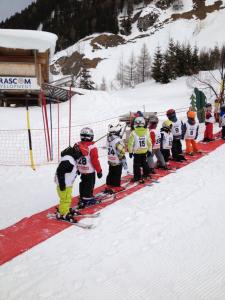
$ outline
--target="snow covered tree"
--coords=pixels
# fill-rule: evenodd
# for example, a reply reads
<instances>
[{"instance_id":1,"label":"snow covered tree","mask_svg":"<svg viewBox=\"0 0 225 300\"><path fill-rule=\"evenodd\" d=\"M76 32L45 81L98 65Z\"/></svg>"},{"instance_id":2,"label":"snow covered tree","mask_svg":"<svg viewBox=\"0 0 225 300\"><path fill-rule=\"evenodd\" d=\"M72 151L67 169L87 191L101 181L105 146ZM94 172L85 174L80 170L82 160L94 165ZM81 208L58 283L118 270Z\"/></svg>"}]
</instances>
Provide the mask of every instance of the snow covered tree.
<instances>
[{"instance_id":1,"label":"snow covered tree","mask_svg":"<svg viewBox=\"0 0 225 300\"><path fill-rule=\"evenodd\" d=\"M125 84L125 67L124 65L123 54L120 59L119 65L118 69L117 76L116 75L118 82L119 80L120 87L123 88Z\"/></svg>"},{"instance_id":2,"label":"snow covered tree","mask_svg":"<svg viewBox=\"0 0 225 300\"><path fill-rule=\"evenodd\" d=\"M144 82L148 79L150 78L151 70L150 71L151 64L151 60L146 44L144 43L141 49L141 53L139 57L138 56L137 66L138 82Z\"/></svg>"},{"instance_id":3,"label":"snow covered tree","mask_svg":"<svg viewBox=\"0 0 225 300\"><path fill-rule=\"evenodd\" d=\"M102 80L100 87L100 90L105 91L107 90L107 87L105 77L103 77Z\"/></svg>"},{"instance_id":4,"label":"snow covered tree","mask_svg":"<svg viewBox=\"0 0 225 300\"><path fill-rule=\"evenodd\" d=\"M91 79L90 71L88 69L84 68L82 68L80 76L80 86L78 87L85 89L92 90L96 89L94 87L94 83Z\"/></svg>"}]
</instances>

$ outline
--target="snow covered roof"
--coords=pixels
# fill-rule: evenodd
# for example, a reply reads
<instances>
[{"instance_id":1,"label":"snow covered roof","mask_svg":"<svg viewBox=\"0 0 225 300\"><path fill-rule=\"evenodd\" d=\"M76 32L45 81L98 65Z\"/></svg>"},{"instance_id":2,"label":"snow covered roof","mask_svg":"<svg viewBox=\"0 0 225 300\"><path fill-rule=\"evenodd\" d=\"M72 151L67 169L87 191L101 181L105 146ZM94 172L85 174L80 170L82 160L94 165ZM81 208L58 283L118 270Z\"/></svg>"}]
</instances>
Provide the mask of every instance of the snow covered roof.
<instances>
[{"instance_id":1,"label":"snow covered roof","mask_svg":"<svg viewBox=\"0 0 225 300\"><path fill-rule=\"evenodd\" d=\"M10 48L21 49L33 49L41 51L39 52L44 52L49 49L50 49L50 53L52 57L53 53L54 55L56 42L58 38L55 34L47 32L41 31L29 30L7 29L0 29L0 47Z\"/></svg>"}]
</instances>

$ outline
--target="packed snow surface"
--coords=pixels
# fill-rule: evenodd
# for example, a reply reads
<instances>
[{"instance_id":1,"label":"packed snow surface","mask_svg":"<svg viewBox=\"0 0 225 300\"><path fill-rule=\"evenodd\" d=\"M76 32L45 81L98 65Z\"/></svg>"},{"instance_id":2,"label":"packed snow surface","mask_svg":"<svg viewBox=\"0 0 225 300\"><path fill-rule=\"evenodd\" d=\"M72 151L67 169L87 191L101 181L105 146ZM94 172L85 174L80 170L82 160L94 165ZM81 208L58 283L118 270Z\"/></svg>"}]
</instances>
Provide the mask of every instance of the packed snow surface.
<instances>
[{"instance_id":1,"label":"packed snow surface","mask_svg":"<svg viewBox=\"0 0 225 300\"><path fill-rule=\"evenodd\" d=\"M2 266L0 270L0 281L1 299L6 300L39 300L48 299L61 300L71 298L78 300L137 300L142 299L221 300L225 300L225 220L224 215L225 207L223 186L225 177L225 146L222 146L213 153L166 177L152 187L147 187L104 209L99 219L87 219L82 222L95 223L96 229L86 231L72 226ZM185 79L180 79L162 87L148 82L135 88L111 93L92 91L83 96L73 97L72 106L74 111L73 122L78 123L107 118L132 110L139 110L145 106L148 111L164 111L169 108L188 107L190 91L185 85ZM25 217L56 204L58 201L53 180L56 165L39 167L35 172L27 167L8 167L0 166L1 182L0 208L1 212L1 229ZM21 127L23 108L1 108L0 112L4 119L4 127ZM107 173L106 153L101 159L104 177L95 185L104 184ZM32 120L38 121L41 115L38 108L31 108ZM68 103L63 103L61 114L63 120L68 118ZM78 178L74 187L74 194L78 194ZM130 171L132 171L132 161L127 157ZM178 116L185 118L185 112ZM165 119L165 115L159 118Z\"/></svg>"}]
</instances>

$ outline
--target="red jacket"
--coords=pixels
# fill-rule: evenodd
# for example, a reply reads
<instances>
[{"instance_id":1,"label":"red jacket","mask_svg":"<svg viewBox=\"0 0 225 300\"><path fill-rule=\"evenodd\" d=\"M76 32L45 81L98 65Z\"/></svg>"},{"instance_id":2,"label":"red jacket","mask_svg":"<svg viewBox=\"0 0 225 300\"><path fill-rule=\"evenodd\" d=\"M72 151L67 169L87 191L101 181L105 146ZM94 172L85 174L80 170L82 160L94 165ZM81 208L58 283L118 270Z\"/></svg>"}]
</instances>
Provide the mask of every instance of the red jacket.
<instances>
[{"instance_id":1,"label":"red jacket","mask_svg":"<svg viewBox=\"0 0 225 300\"><path fill-rule=\"evenodd\" d=\"M155 132L152 130L150 130L150 136L152 143L152 147L155 143Z\"/></svg>"},{"instance_id":2,"label":"red jacket","mask_svg":"<svg viewBox=\"0 0 225 300\"><path fill-rule=\"evenodd\" d=\"M90 156L91 162L93 166L97 173L103 172L99 161L98 155L98 151L97 147L93 147L90 151ZM94 145L94 142L92 141L82 141L78 143L81 151L84 156L87 156L88 154L88 148L90 145Z\"/></svg>"}]
</instances>

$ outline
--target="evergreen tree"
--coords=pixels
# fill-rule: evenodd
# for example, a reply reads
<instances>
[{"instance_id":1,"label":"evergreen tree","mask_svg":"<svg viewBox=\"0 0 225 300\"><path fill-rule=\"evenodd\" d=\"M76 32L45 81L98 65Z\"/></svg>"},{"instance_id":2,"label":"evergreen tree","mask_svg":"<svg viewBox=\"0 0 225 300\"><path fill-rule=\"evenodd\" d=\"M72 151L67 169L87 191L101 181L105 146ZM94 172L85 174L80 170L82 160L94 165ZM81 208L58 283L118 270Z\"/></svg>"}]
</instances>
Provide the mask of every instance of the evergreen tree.
<instances>
[{"instance_id":1,"label":"evergreen tree","mask_svg":"<svg viewBox=\"0 0 225 300\"><path fill-rule=\"evenodd\" d=\"M162 70L162 74L161 83L164 83L165 84L170 82L170 67L169 63L168 54L166 54L168 53L164 54L163 59Z\"/></svg>"},{"instance_id":2,"label":"evergreen tree","mask_svg":"<svg viewBox=\"0 0 225 300\"><path fill-rule=\"evenodd\" d=\"M89 70L85 68L82 68L80 78L80 86L78 87L89 90L93 90L94 88L94 83L91 79L91 76Z\"/></svg>"},{"instance_id":3,"label":"evergreen tree","mask_svg":"<svg viewBox=\"0 0 225 300\"><path fill-rule=\"evenodd\" d=\"M176 47L174 43L173 39L170 39L168 48L167 52L167 56L169 67L169 73L168 75L170 79L176 79L177 77L177 62L176 51Z\"/></svg>"},{"instance_id":4,"label":"evergreen tree","mask_svg":"<svg viewBox=\"0 0 225 300\"><path fill-rule=\"evenodd\" d=\"M185 48L184 46L184 52L185 62L184 75L191 75L192 73L191 65L192 63L192 50L190 45L189 42Z\"/></svg>"},{"instance_id":5,"label":"evergreen tree","mask_svg":"<svg viewBox=\"0 0 225 300\"><path fill-rule=\"evenodd\" d=\"M184 75L185 73L185 62L184 51L185 49L183 45L182 47L178 41L176 44L175 50L176 52L176 58L177 58L176 62L177 76L180 77Z\"/></svg>"},{"instance_id":6,"label":"evergreen tree","mask_svg":"<svg viewBox=\"0 0 225 300\"><path fill-rule=\"evenodd\" d=\"M192 56L191 62L191 66L192 74L195 74L199 72L199 58L198 53L199 51L197 45L195 45Z\"/></svg>"},{"instance_id":7,"label":"evergreen tree","mask_svg":"<svg viewBox=\"0 0 225 300\"><path fill-rule=\"evenodd\" d=\"M163 59L163 55L162 55L160 47L158 46L156 51L154 55L153 62L151 70L151 74L153 78L156 82L161 82L162 78L162 69Z\"/></svg>"},{"instance_id":8,"label":"evergreen tree","mask_svg":"<svg viewBox=\"0 0 225 300\"><path fill-rule=\"evenodd\" d=\"M210 62L210 57L209 53L204 50L203 49L200 53L199 58L199 60L200 70L206 71L204 70L210 70L211 65Z\"/></svg>"},{"instance_id":9,"label":"evergreen tree","mask_svg":"<svg viewBox=\"0 0 225 300\"><path fill-rule=\"evenodd\" d=\"M220 58L221 56L220 51L218 47L219 46L215 46L213 50L212 49L210 53L211 69L218 69L220 65Z\"/></svg>"}]
</instances>

